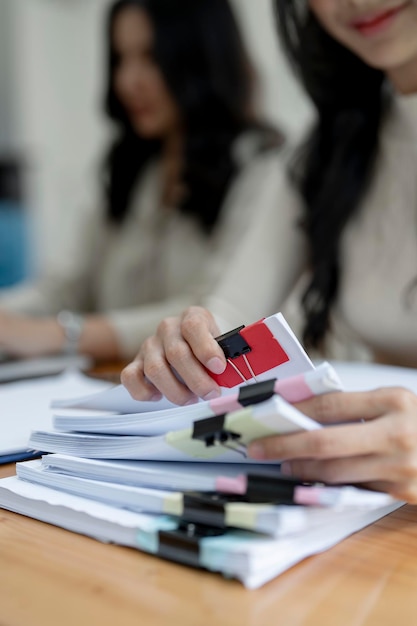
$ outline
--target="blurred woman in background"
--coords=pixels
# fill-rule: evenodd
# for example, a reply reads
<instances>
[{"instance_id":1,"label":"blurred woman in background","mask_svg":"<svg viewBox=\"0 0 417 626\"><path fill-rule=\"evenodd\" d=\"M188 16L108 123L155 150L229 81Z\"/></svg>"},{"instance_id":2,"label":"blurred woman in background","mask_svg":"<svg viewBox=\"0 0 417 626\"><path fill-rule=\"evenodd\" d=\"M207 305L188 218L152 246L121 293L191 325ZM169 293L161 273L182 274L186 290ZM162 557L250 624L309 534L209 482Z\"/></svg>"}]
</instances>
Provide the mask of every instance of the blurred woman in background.
<instances>
[{"instance_id":1,"label":"blurred woman in background","mask_svg":"<svg viewBox=\"0 0 417 626\"><path fill-rule=\"evenodd\" d=\"M254 113L254 74L227 0L120 0L111 7L108 20L108 82L105 108L117 133L106 160L100 201L85 212L70 254L60 259L33 283L0 293L0 349L14 356L29 356L69 351L90 355L98 360L133 357L142 340L152 332L161 318L178 313L189 304L205 304L223 269L260 216L272 210L276 199L268 190L275 185L274 174L282 137L268 125L260 123Z\"/></svg>"}]
</instances>

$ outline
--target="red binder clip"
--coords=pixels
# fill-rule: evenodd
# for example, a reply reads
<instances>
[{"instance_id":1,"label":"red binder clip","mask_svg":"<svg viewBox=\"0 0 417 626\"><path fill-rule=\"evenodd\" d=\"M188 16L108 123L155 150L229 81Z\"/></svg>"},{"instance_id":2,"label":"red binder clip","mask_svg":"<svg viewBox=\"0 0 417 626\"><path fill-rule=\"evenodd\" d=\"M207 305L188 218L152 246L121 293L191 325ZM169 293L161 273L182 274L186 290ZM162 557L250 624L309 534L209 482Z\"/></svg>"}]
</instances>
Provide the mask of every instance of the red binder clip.
<instances>
[{"instance_id":1,"label":"red binder clip","mask_svg":"<svg viewBox=\"0 0 417 626\"><path fill-rule=\"evenodd\" d=\"M257 381L257 376L290 360L289 356L264 322L264 318L248 326L241 326L216 338L224 352L227 360L227 366L223 374L217 375L210 372L210 376L221 386L230 388L248 381Z\"/></svg>"}]
</instances>

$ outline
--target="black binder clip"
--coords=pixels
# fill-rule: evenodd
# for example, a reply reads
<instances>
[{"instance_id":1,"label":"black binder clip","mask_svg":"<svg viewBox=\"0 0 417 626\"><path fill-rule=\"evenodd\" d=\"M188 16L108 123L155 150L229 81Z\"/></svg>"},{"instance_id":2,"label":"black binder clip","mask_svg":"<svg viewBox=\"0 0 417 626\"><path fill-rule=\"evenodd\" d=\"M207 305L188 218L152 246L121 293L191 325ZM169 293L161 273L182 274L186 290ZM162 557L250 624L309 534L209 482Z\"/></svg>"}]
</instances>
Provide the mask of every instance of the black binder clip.
<instances>
[{"instance_id":1,"label":"black binder clip","mask_svg":"<svg viewBox=\"0 0 417 626\"><path fill-rule=\"evenodd\" d=\"M243 325L216 337L216 340L222 349L229 364L242 380L246 384L248 380L237 365L233 360L242 357L252 379L257 382L257 379L255 374L246 355L253 349L251 347L247 342L245 338L241 335L240 331L246 327Z\"/></svg>"},{"instance_id":2,"label":"black binder clip","mask_svg":"<svg viewBox=\"0 0 417 626\"><path fill-rule=\"evenodd\" d=\"M260 503L267 502L279 504L295 504L294 498L296 488L303 485L306 486L312 484L301 481L294 477L271 475L248 473L247 478L247 487L245 497L248 502Z\"/></svg>"},{"instance_id":3,"label":"black binder clip","mask_svg":"<svg viewBox=\"0 0 417 626\"><path fill-rule=\"evenodd\" d=\"M176 530L164 531L159 531L158 535L159 543L158 554L164 558L196 567L201 568L200 553L200 541L205 538L223 535L225 530L220 528L216 528L182 521Z\"/></svg>"},{"instance_id":4,"label":"black binder clip","mask_svg":"<svg viewBox=\"0 0 417 626\"><path fill-rule=\"evenodd\" d=\"M209 447L231 441L237 441L241 436L240 434L226 429L224 427L226 413L215 416L200 420L194 422L193 426L192 439L197 439L205 442L206 446Z\"/></svg>"},{"instance_id":5,"label":"black binder clip","mask_svg":"<svg viewBox=\"0 0 417 626\"><path fill-rule=\"evenodd\" d=\"M199 524L205 524L219 528L225 529L227 527L226 520L226 511L228 503L245 501L241 495L228 495L213 493L186 492L183 496L183 506L182 519L191 522Z\"/></svg>"},{"instance_id":6,"label":"black binder clip","mask_svg":"<svg viewBox=\"0 0 417 626\"><path fill-rule=\"evenodd\" d=\"M239 388L238 399L239 404L245 407L268 400L275 395L275 384L277 379L273 378L260 382L254 383L249 386Z\"/></svg>"},{"instance_id":7,"label":"black binder clip","mask_svg":"<svg viewBox=\"0 0 417 626\"><path fill-rule=\"evenodd\" d=\"M246 447L241 445L228 445L228 442L237 443L241 437L240 433L234 432L225 428L225 420L226 414L222 414L193 422L193 431L191 437L193 439L204 441L206 447L211 447L217 445L221 445L238 453L243 455L246 459Z\"/></svg>"},{"instance_id":8,"label":"black binder clip","mask_svg":"<svg viewBox=\"0 0 417 626\"><path fill-rule=\"evenodd\" d=\"M239 332L246 327L243 325L216 337L216 339L223 351L227 359L233 359L243 355L251 351L251 348Z\"/></svg>"}]
</instances>

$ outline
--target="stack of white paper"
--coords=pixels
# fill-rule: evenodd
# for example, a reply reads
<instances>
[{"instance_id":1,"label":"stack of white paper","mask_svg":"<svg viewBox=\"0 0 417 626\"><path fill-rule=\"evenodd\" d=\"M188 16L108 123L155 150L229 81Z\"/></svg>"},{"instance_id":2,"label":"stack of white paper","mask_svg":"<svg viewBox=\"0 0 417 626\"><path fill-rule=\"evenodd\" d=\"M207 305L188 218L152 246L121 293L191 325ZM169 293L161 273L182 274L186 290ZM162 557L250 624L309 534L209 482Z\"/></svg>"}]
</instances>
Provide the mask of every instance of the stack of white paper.
<instances>
[{"instance_id":1,"label":"stack of white paper","mask_svg":"<svg viewBox=\"0 0 417 626\"><path fill-rule=\"evenodd\" d=\"M125 459L176 461L197 461L206 460L238 462L245 455L243 447L254 439L272 434L282 434L302 429L310 430L322 427L278 396L275 395L268 400L227 414L224 420L224 428L231 433L238 433L239 446L228 444L208 446L205 440L196 438L193 433L196 424L212 419L215 421L218 417L209 415L207 420L202 417L191 420L186 409L184 413L180 407L176 409L175 424L183 426L176 430L168 430L166 425L172 423L172 419L146 418L135 426L135 431L140 435L116 435L81 433L69 433L53 431L46 432L38 431L33 432L29 441L31 447L47 452L55 452L90 458ZM161 432L166 434L148 436L154 432Z\"/></svg>"},{"instance_id":2,"label":"stack of white paper","mask_svg":"<svg viewBox=\"0 0 417 626\"><path fill-rule=\"evenodd\" d=\"M34 484L14 477L0 479L0 504L3 508L108 542L134 547L146 552L236 578L248 588L257 588L304 558L329 548L356 531L398 508L402 504L387 498L378 506L340 511L330 511L327 516L322 512L312 511L310 523L305 523L297 514L293 515L293 533L288 526L289 520L281 519L277 514L275 521L282 528L282 537L277 531L278 538L254 532L229 529L224 531L208 527L206 534L194 535L195 525L180 526L178 519L172 516L147 514L129 510L88 498Z\"/></svg>"},{"instance_id":3,"label":"stack of white paper","mask_svg":"<svg viewBox=\"0 0 417 626\"><path fill-rule=\"evenodd\" d=\"M333 488L320 485L306 485L279 475L279 464L260 464L245 458L245 445L259 437L322 427L290 405L300 389L315 394L342 388L339 378L328 364L315 368L281 316L273 316L275 328L289 358L273 372L280 377L263 398L247 402L248 388L242 385L239 391L229 389L218 401L202 402L186 407L176 407L166 400L156 403L138 403L120 386L109 389L107 384L98 394L84 387L85 379L74 380L63 389L55 388L50 395L68 398L52 402L55 412L53 423L42 423L38 413L30 416L33 431L25 447L50 452L38 460L17 464L17 477L0 480L0 507L109 542L135 547L149 553L237 578L250 588L258 587L303 558L331 547L340 540L402 505L387 495L348 487ZM335 364L345 389L364 389L382 385L401 384L417 391L417 373L411 370L365 365ZM27 388L25 413L29 414L37 391ZM45 403L45 394L38 386L38 392ZM259 377L265 382L269 374L265 372ZM260 389L252 384L251 392Z\"/></svg>"},{"instance_id":4,"label":"stack of white paper","mask_svg":"<svg viewBox=\"0 0 417 626\"><path fill-rule=\"evenodd\" d=\"M293 534L317 524L337 523L348 514L372 510L392 503L392 499L385 494L363 491L350 487L334 489L321 488L321 494L338 495L332 506L297 506L247 502L237 498L226 498L222 500L220 494L212 495L216 490L219 475L234 479L249 470L246 465L217 464L205 465L204 469L191 474L189 465L184 463L165 463L166 467L151 462L148 467L143 462L137 467L123 467L126 478L118 482L105 461L93 461L84 458L72 464L72 457L49 455L42 459L17 464L17 476L23 480L132 511L176 516L192 522L218 525L213 518L212 505L221 504L225 517L225 526L235 526L240 529L253 530L275 537ZM280 475L276 467L256 466L256 475L266 478ZM90 463L95 463L96 478L86 478L82 474L90 475ZM163 488L164 483L175 484L176 478L182 484L182 488ZM137 485L133 485L129 470L136 476ZM190 485L200 494L191 494ZM148 486L149 479L155 484L154 489ZM112 476L112 480L105 480L107 474Z\"/></svg>"}]
</instances>

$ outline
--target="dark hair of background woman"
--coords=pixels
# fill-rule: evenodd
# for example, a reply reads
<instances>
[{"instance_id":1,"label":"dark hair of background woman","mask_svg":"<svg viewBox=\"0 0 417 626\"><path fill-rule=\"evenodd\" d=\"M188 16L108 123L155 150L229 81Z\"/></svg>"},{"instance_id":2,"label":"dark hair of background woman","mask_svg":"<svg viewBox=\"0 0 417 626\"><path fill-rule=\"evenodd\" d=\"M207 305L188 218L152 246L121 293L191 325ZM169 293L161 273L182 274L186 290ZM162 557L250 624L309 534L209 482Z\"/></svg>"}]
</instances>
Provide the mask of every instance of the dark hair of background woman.
<instances>
[{"instance_id":1,"label":"dark hair of background woman","mask_svg":"<svg viewBox=\"0 0 417 626\"><path fill-rule=\"evenodd\" d=\"M378 135L385 107L382 72L371 68L327 34L307 7L307 0L275 0L276 15L282 43L317 111L317 123L299 152L290 171L306 207L304 224L310 243L310 259L312 277L302 299L305 316L304 341L307 346L320 347L330 324L330 311L337 295L340 269L339 259L341 232L358 207L370 181L378 147Z\"/></svg>"},{"instance_id":2,"label":"dark hair of background woman","mask_svg":"<svg viewBox=\"0 0 417 626\"><path fill-rule=\"evenodd\" d=\"M108 18L108 84L106 98L106 111L120 131L106 159L106 181L109 219L116 223L122 222L128 210L133 187L144 166L160 149L160 142L139 137L132 127L114 91L113 76L118 60L112 45L112 34L115 18L126 7L138 7L146 11L152 23L155 40L153 55L182 114L185 138L183 182L188 192L179 209L195 216L203 229L209 232L216 222L225 195L236 168L231 149L234 141L243 130L253 127L261 128L252 115L252 101L253 73L246 55L234 17L227 0L120 0L111 7ZM279 137L277 133L264 127L266 143L277 143Z\"/></svg>"}]
</instances>

